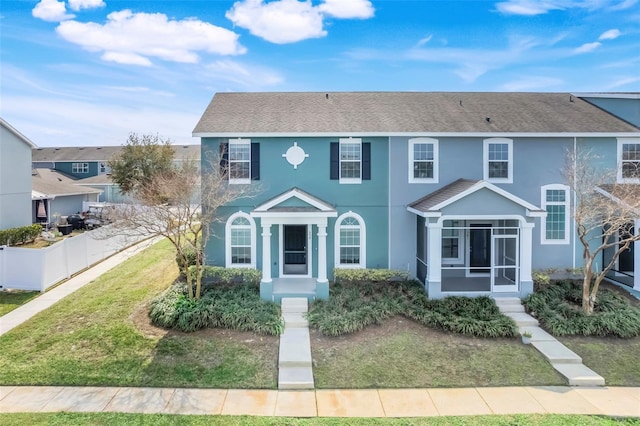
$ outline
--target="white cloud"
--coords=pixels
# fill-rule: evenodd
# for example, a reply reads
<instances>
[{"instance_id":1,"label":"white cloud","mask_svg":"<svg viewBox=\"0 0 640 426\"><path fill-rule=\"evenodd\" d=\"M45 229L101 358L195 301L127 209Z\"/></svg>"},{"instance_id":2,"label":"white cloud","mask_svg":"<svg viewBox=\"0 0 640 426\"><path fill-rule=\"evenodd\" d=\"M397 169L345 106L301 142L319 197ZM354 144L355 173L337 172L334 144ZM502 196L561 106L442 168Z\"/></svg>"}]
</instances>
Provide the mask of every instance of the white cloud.
<instances>
[{"instance_id":1,"label":"white cloud","mask_svg":"<svg viewBox=\"0 0 640 426\"><path fill-rule=\"evenodd\" d=\"M196 63L199 59L197 52L203 51L221 55L234 55L246 53L246 49L238 43L238 35L231 31L196 19L170 20L163 14L133 13L129 10L110 13L107 17L107 22L103 25L96 23L83 23L76 21L63 21L56 29L57 33L66 40L93 52L103 52L102 59L119 63L138 65L151 65L151 58L159 58L167 61L187 63Z\"/></svg>"},{"instance_id":2,"label":"white cloud","mask_svg":"<svg viewBox=\"0 0 640 426\"><path fill-rule=\"evenodd\" d=\"M599 40L612 40L618 38L621 34L621 32L617 29L611 29L602 33L598 39Z\"/></svg>"},{"instance_id":3,"label":"white cloud","mask_svg":"<svg viewBox=\"0 0 640 426\"><path fill-rule=\"evenodd\" d=\"M236 25L247 29L254 35L276 44L292 43L311 38L318 38L326 36L327 32L323 29L323 17L317 8L312 5L310 1L301 2L296 0L281 0L265 3L261 0L243 0L235 3L225 16Z\"/></svg>"},{"instance_id":4,"label":"white cloud","mask_svg":"<svg viewBox=\"0 0 640 426\"><path fill-rule=\"evenodd\" d=\"M563 85L565 83L562 79L553 77L533 76L527 76L514 81L508 82L501 86L501 90L517 92L522 91L531 91L535 90L546 89Z\"/></svg>"},{"instance_id":5,"label":"white cloud","mask_svg":"<svg viewBox=\"0 0 640 426\"><path fill-rule=\"evenodd\" d=\"M77 11L84 9L91 9L104 7L107 5L101 0L68 0L68 4L70 9Z\"/></svg>"},{"instance_id":6,"label":"white cloud","mask_svg":"<svg viewBox=\"0 0 640 426\"><path fill-rule=\"evenodd\" d=\"M547 13L554 10L582 9L586 9L590 11L605 10L614 10L614 11L627 9L633 6L638 0L508 0L496 3L496 9L500 12L506 14L533 16Z\"/></svg>"},{"instance_id":7,"label":"white cloud","mask_svg":"<svg viewBox=\"0 0 640 426\"><path fill-rule=\"evenodd\" d=\"M635 83L640 83L640 77L636 76L632 77L624 77L620 78L609 84L605 89L608 90L617 89L621 87L631 85ZM634 88L630 87L633 91L637 91L640 85L636 85Z\"/></svg>"},{"instance_id":8,"label":"white cloud","mask_svg":"<svg viewBox=\"0 0 640 426\"><path fill-rule=\"evenodd\" d=\"M417 46L422 46L426 44L432 39L432 35L429 35L425 37L418 41Z\"/></svg>"},{"instance_id":9,"label":"white cloud","mask_svg":"<svg viewBox=\"0 0 640 426\"><path fill-rule=\"evenodd\" d=\"M45 21L54 22L64 21L65 20L74 18L74 14L66 14L66 7L64 1L50 0L41 0L34 8L32 11L32 16L41 19Z\"/></svg>"},{"instance_id":10,"label":"white cloud","mask_svg":"<svg viewBox=\"0 0 640 426\"><path fill-rule=\"evenodd\" d=\"M600 42L594 42L590 43L586 43L575 49L574 48L574 53L579 53L577 54L584 53L588 53L593 51L602 45Z\"/></svg>"},{"instance_id":11,"label":"white cloud","mask_svg":"<svg viewBox=\"0 0 640 426\"><path fill-rule=\"evenodd\" d=\"M321 12L334 17L342 19L367 19L373 17L374 13L374 8L370 1L366 0L326 0L317 7Z\"/></svg>"},{"instance_id":12,"label":"white cloud","mask_svg":"<svg viewBox=\"0 0 640 426\"><path fill-rule=\"evenodd\" d=\"M278 85L284 81L283 77L278 73L272 70L256 65L246 66L231 60L218 60L206 66L204 71L207 79L222 80L234 83L247 89L256 90L256 88L272 86Z\"/></svg>"},{"instance_id":13,"label":"white cloud","mask_svg":"<svg viewBox=\"0 0 640 426\"><path fill-rule=\"evenodd\" d=\"M234 3L231 9L227 11L225 16L237 26L247 29L252 34L273 43L280 44L292 43L312 38L320 38L328 35L323 26L326 16L343 19L366 19L372 17L374 13L374 8L369 0L327 0L315 7L310 0L276 0L268 2L264 0L241 0Z\"/></svg>"}]
</instances>

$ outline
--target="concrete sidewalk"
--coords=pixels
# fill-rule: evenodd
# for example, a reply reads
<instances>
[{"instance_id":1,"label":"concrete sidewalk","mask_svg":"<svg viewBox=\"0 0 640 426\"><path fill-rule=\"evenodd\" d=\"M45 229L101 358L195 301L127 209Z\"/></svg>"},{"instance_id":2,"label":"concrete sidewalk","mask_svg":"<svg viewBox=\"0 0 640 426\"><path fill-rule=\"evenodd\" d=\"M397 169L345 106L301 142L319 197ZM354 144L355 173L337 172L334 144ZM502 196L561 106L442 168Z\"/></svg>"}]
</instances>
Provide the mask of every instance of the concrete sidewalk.
<instances>
[{"instance_id":1,"label":"concrete sidewalk","mask_svg":"<svg viewBox=\"0 0 640 426\"><path fill-rule=\"evenodd\" d=\"M640 388L604 387L521 387L434 389L309 390L305 391L249 390L165 388L73 387L7 387L0 387L0 412L113 412L179 414L276 416L301 417L401 417L526 414L531 413L575 414L640 417Z\"/></svg>"},{"instance_id":2,"label":"concrete sidewalk","mask_svg":"<svg viewBox=\"0 0 640 426\"><path fill-rule=\"evenodd\" d=\"M25 304L1 317L0 318L0 336L6 333L29 319L38 313L48 308L60 300L76 291L134 255L165 238L161 236L157 236L138 243L110 257L69 279L51 290L46 292Z\"/></svg>"}]
</instances>

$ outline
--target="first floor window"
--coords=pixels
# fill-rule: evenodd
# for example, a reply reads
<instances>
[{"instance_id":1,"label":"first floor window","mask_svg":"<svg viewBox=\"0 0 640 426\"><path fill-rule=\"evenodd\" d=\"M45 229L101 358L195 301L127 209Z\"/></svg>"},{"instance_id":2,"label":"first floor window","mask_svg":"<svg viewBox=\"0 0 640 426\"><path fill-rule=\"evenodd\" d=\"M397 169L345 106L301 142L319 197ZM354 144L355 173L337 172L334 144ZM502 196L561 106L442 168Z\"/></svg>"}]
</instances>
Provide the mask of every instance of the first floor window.
<instances>
[{"instance_id":1,"label":"first floor window","mask_svg":"<svg viewBox=\"0 0 640 426\"><path fill-rule=\"evenodd\" d=\"M255 224L252 218L246 213L239 212L231 216L227 222L226 239L227 252L226 257L227 261L226 263L228 267L232 266L239 267L255 267L255 256L256 236Z\"/></svg>"},{"instance_id":2,"label":"first floor window","mask_svg":"<svg viewBox=\"0 0 640 426\"><path fill-rule=\"evenodd\" d=\"M365 252L366 248L365 244L366 234L364 221L360 215L350 212L342 215L337 219L335 236L336 240L336 258L335 267L366 267L365 256Z\"/></svg>"},{"instance_id":3,"label":"first floor window","mask_svg":"<svg viewBox=\"0 0 640 426\"><path fill-rule=\"evenodd\" d=\"M513 164L512 142L510 139L498 138L492 138L484 141L484 179L489 181L510 183L512 182Z\"/></svg>"},{"instance_id":4,"label":"first floor window","mask_svg":"<svg viewBox=\"0 0 640 426\"><path fill-rule=\"evenodd\" d=\"M88 173L89 171L89 164L87 163L72 163L72 173Z\"/></svg>"},{"instance_id":5,"label":"first floor window","mask_svg":"<svg viewBox=\"0 0 640 426\"><path fill-rule=\"evenodd\" d=\"M429 138L415 138L409 140L409 183L430 182L436 183L438 170L437 164L438 148L437 140Z\"/></svg>"},{"instance_id":6,"label":"first floor window","mask_svg":"<svg viewBox=\"0 0 640 426\"><path fill-rule=\"evenodd\" d=\"M547 214L542 227L542 243L551 244L564 244L569 242L569 186L557 184L558 185L547 185L542 187L542 206Z\"/></svg>"},{"instance_id":7,"label":"first floor window","mask_svg":"<svg viewBox=\"0 0 640 426\"><path fill-rule=\"evenodd\" d=\"M442 261L448 263L461 261L462 247L462 234L461 229L456 229L461 226L459 221L452 221L448 220L443 222L442 237Z\"/></svg>"}]
</instances>

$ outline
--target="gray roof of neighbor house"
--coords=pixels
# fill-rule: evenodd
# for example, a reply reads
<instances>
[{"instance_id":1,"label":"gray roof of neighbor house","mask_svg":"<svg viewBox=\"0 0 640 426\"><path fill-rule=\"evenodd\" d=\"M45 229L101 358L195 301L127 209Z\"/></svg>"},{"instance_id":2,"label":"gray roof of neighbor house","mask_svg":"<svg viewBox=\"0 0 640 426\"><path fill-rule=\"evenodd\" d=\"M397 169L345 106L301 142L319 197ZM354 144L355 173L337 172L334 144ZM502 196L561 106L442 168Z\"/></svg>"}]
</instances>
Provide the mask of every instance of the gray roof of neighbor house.
<instances>
[{"instance_id":1,"label":"gray roof of neighbor house","mask_svg":"<svg viewBox=\"0 0 640 426\"><path fill-rule=\"evenodd\" d=\"M76 180L63 173L54 170L43 168L37 168L32 170L32 190L40 194L48 196L53 196L76 195L101 193L101 190L84 186L75 185Z\"/></svg>"},{"instance_id":2,"label":"gray roof of neighbor house","mask_svg":"<svg viewBox=\"0 0 640 426\"><path fill-rule=\"evenodd\" d=\"M193 135L199 137L214 136L286 134L378 134L383 135L417 133L467 133L471 134L532 133L544 134L621 133L640 133L640 129L569 93L439 92L283 92L279 93L216 93L193 131Z\"/></svg>"},{"instance_id":3,"label":"gray roof of neighbor house","mask_svg":"<svg viewBox=\"0 0 640 426\"><path fill-rule=\"evenodd\" d=\"M32 162L70 162L85 161L89 162L110 160L113 155L121 151L122 146L88 146L84 147L63 147L37 148L32 151ZM176 151L176 159L192 158L200 159L200 144L194 145L172 145Z\"/></svg>"}]
</instances>

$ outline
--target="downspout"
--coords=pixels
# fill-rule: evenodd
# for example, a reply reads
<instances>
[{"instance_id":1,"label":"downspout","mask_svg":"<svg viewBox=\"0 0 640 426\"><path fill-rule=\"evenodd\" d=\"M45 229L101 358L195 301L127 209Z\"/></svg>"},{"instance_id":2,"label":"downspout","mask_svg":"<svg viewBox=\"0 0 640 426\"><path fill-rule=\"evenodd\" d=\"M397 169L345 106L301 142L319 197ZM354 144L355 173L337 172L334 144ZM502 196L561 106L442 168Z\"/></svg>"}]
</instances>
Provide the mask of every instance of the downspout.
<instances>
[{"instance_id":1,"label":"downspout","mask_svg":"<svg viewBox=\"0 0 640 426\"><path fill-rule=\"evenodd\" d=\"M574 136L573 141L573 177L573 184L574 188L573 195L573 203L574 213L577 206L577 197L575 189L577 176L577 169L576 171L577 163L577 138L578 137ZM572 269L575 270L576 268L576 243L577 225L574 218L573 234L572 243L573 248L572 261Z\"/></svg>"}]
</instances>

